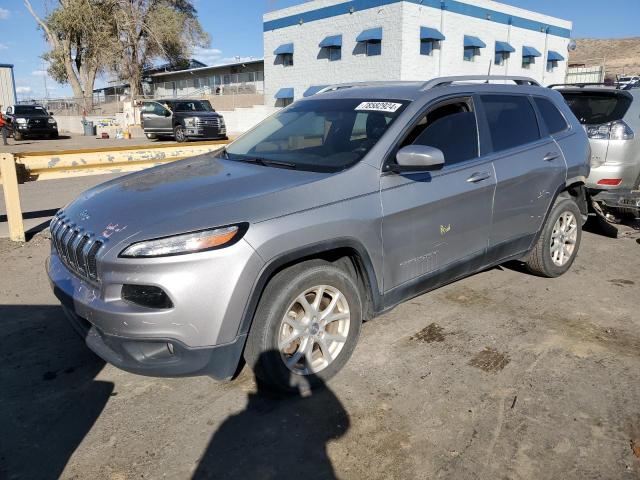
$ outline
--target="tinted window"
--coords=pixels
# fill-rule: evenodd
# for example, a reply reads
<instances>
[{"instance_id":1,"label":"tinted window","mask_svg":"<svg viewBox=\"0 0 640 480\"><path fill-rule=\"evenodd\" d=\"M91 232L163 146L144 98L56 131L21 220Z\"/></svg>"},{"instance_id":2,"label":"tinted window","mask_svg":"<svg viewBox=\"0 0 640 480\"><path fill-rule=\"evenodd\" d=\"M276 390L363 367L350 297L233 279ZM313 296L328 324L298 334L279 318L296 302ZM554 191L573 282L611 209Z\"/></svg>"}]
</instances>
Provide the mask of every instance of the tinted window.
<instances>
[{"instance_id":1,"label":"tinted window","mask_svg":"<svg viewBox=\"0 0 640 480\"><path fill-rule=\"evenodd\" d=\"M182 101L180 102L176 102L175 107L175 111L187 112L191 111L196 112L201 112L212 111L213 109L208 101Z\"/></svg>"},{"instance_id":2,"label":"tinted window","mask_svg":"<svg viewBox=\"0 0 640 480\"><path fill-rule=\"evenodd\" d=\"M581 124L594 125L607 123L622 119L631 105L632 100L631 96L622 95L614 91L594 92L561 92L570 108Z\"/></svg>"},{"instance_id":3,"label":"tinted window","mask_svg":"<svg viewBox=\"0 0 640 480\"><path fill-rule=\"evenodd\" d=\"M440 149L444 154L445 164L448 165L457 163L478 157L478 136L476 120L474 112L464 111L447 115L436 119L425 128L413 142L413 144L431 146Z\"/></svg>"},{"instance_id":4,"label":"tinted window","mask_svg":"<svg viewBox=\"0 0 640 480\"><path fill-rule=\"evenodd\" d=\"M563 131L568 128L567 122L559 111L552 102L546 99L537 97L538 98L534 98L535 103L550 134L554 134Z\"/></svg>"},{"instance_id":5,"label":"tinted window","mask_svg":"<svg viewBox=\"0 0 640 480\"><path fill-rule=\"evenodd\" d=\"M513 95L489 95L481 97L490 131L494 151L500 151L530 143L540 138L539 130L535 113L528 97Z\"/></svg>"}]
</instances>

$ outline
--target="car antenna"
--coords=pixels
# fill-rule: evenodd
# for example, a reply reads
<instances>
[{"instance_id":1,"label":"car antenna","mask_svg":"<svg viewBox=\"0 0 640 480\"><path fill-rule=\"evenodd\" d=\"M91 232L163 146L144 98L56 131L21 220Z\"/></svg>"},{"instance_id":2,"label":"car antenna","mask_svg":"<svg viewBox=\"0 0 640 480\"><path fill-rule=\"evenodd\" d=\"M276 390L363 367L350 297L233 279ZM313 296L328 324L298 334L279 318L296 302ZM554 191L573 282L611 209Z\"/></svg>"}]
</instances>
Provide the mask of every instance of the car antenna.
<instances>
[{"instance_id":1,"label":"car antenna","mask_svg":"<svg viewBox=\"0 0 640 480\"><path fill-rule=\"evenodd\" d=\"M485 82L487 84L489 83L489 79L491 75L491 72L492 62L493 61L489 60L489 65L487 79Z\"/></svg>"}]
</instances>

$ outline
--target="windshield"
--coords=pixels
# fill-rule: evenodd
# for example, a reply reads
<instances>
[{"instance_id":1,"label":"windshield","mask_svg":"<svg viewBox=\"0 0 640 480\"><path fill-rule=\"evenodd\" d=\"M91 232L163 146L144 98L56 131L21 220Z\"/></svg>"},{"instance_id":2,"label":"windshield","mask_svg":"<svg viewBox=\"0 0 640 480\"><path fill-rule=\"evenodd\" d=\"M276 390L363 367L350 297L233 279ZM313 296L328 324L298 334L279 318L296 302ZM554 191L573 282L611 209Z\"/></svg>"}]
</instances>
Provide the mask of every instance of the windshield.
<instances>
[{"instance_id":1,"label":"windshield","mask_svg":"<svg viewBox=\"0 0 640 480\"><path fill-rule=\"evenodd\" d=\"M626 113L632 101L631 97L626 95L622 95L612 92L590 92L586 93L578 92L561 92L570 108L581 124L592 125L596 125L603 124L622 119Z\"/></svg>"},{"instance_id":2,"label":"windshield","mask_svg":"<svg viewBox=\"0 0 640 480\"><path fill-rule=\"evenodd\" d=\"M276 162L285 162L294 168L319 171L337 171L347 168L360 160L376 143L407 105L407 101L395 100L339 99L323 100L319 99L299 101L269 118L231 144L224 153L232 160L245 160L258 159Z\"/></svg>"},{"instance_id":3,"label":"windshield","mask_svg":"<svg viewBox=\"0 0 640 480\"><path fill-rule=\"evenodd\" d=\"M175 103L175 106L174 110L180 112L191 112L189 111L198 112L207 112L214 111L209 101L181 101Z\"/></svg>"},{"instance_id":4,"label":"windshield","mask_svg":"<svg viewBox=\"0 0 640 480\"><path fill-rule=\"evenodd\" d=\"M15 114L19 115L20 114L25 114L30 115L35 114L46 115L47 113L45 109L41 106L27 105L29 106L15 106Z\"/></svg>"}]
</instances>

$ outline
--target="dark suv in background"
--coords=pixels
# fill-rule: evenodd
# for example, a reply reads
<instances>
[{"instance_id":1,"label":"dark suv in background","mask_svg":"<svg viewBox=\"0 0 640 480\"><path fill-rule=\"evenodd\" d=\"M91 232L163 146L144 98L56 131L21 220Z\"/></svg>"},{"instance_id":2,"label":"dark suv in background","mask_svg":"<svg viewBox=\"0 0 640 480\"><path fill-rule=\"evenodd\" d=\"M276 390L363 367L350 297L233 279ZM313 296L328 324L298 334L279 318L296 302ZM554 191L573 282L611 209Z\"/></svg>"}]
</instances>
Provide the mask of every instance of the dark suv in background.
<instances>
[{"instance_id":1,"label":"dark suv in background","mask_svg":"<svg viewBox=\"0 0 640 480\"><path fill-rule=\"evenodd\" d=\"M171 100L147 101L143 103L141 111L141 121L146 137L152 139L165 136L174 137L177 142L184 142L191 138L206 139L227 139L224 118L214 110L209 101L203 100L175 99Z\"/></svg>"},{"instance_id":2,"label":"dark suv in background","mask_svg":"<svg viewBox=\"0 0 640 480\"><path fill-rule=\"evenodd\" d=\"M58 138L58 133L57 122L50 113L42 105L16 105L7 107L5 114L9 124L9 127L13 134L14 140L19 141L28 136L45 136L51 138Z\"/></svg>"}]
</instances>

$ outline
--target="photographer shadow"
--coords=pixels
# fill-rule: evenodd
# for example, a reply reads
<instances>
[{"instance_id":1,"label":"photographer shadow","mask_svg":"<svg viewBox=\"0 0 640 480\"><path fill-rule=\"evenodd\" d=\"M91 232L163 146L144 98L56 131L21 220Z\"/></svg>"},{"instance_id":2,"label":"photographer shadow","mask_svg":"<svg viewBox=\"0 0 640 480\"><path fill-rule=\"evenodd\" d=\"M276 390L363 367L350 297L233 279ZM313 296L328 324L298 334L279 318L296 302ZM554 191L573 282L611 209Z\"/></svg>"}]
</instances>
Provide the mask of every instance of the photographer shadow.
<instances>
[{"instance_id":1,"label":"photographer shadow","mask_svg":"<svg viewBox=\"0 0 640 480\"><path fill-rule=\"evenodd\" d=\"M337 478L327 452L327 443L345 435L351 425L348 414L335 394L318 377L310 376L311 381L318 384L312 391L304 388L293 394L278 393L256 378L257 391L248 394L248 401L245 410L226 419L213 436L192 478L196 480L223 478L228 479L268 479L301 478L327 480ZM262 355L280 355L276 350Z\"/></svg>"}]
</instances>

